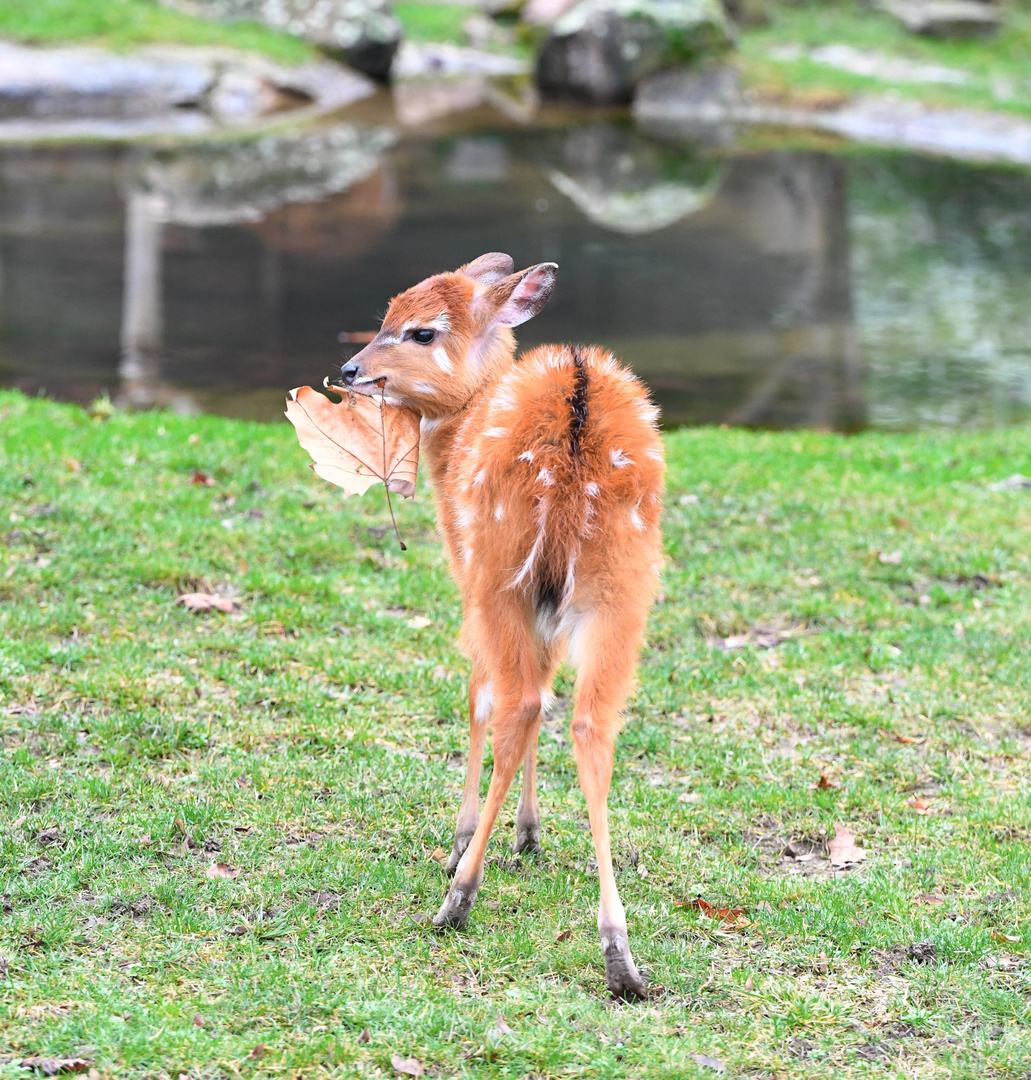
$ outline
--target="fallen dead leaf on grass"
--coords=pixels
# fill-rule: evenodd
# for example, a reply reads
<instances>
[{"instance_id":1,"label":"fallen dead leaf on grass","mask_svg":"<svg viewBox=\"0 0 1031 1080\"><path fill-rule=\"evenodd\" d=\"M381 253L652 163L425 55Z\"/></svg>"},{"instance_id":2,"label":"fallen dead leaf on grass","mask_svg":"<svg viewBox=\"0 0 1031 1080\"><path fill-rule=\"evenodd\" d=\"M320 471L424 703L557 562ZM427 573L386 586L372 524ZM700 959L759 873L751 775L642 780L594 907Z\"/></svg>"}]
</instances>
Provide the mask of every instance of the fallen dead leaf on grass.
<instances>
[{"instance_id":1,"label":"fallen dead leaf on grass","mask_svg":"<svg viewBox=\"0 0 1031 1080\"><path fill-rule=\"evenodd\" d=\"M1021 939L1019 935L1008 934L1001 931L994 931L991 936L993 940L1002 943L1018 943Z\"/></svg>"},{"instance_id":2,"label":"fallen dead leaf on grass","mask_svg":"<svg viewBox=\"0 0 1031 1080\"><path fill-rule=\"evenodd\" d=\"M224 613L232 613L238 610L237 605L227 597L219 596L214 594L195 592L180 595L177 600L177 604L181 604L190 611L196 613L218 610Z\"/></svg>"},{"instance_id":3,"label":"fallen dead leaf on grass","mask_svg":"<svg viewBox=\"0 0 1031 1080\"><path fill-rule=\"evenodd\" d=\"M700 897L696 897L675 906L696 907L704 917L716 920L729 928L742 928L751 925L745 914L743 909L719 907L712 905Z\"/></svg>"},{"instance_id":4,"label":"fallen dead leaf on grass","mask_svg":"<svg viewBox=\"0 0 1031 1080\"><path fill-rule=\"evenodd\" d=\"M391 1057L391 1064L397 1074L418 1077L425 1075L425 1068L416 1058L404 1058L396 1054Z\"/></svg>"},{"instance_id":5,"label":"fallen dead leaf on grass","mask_svg":"<svg viewBox=\"0 0 1031 1080\"><path fill-rule=\"evenodd\" d=\"M835 836L829 841L828 849L831 866L838 868L859 863L867 857L867 852L856 845L853 833L844 825L840 823L835 823Z\"/></svg>"},{"instance_id":6,"label":"fallen dead leaf on grass","mask_svg":"<svg viewBox=\"0 0 1031 1080\"><path fill-rule=\"evenodd\" d=\"M930 803L922 797L913 797L905 801L907 802L904 804L914 810L917 814L926 815L932 811L932 807Z\"/></svg>"},{"instance_id":7,"label":"fallen dead leaf on grass","mask_svg":"<svg viewBox=\"0 0 1031 1080\"><path fill-rule=\"evenodd\" d=\"M813 787L818 790L832 790L837 789L841 786L834 782L830 781L825 773L821 773L819 780Z\"/></svg>"},{"instance_id":8,"label":"fallen dead leaf on grass","mask_svg":"<svg viewBox=\"0 0 1031 1080\"><path fill-rule=\"evenodd\" d=\"M208 878L213 880L222 879L236 879L240 874L241 870L231 868L229 864L213 861L206 870L205 875Z\"/></svg>"},{"instance_id":9,"label":"fallen dead leaf on grass","mask_svg":"<svg viewBox=\"0 0 1031 1080\"><path fill-rule=\"evenodd\" d=\"M444 849L438 846L438 847L434 849L430 856L431 859L437 862L442 862L447 858L447 854Z\"/></svg>"},{"instance_id":10,"label":"fallen dead leaf on grass","mask_svg":"<svg viewBox=\"0 0 1031 1080\"><path fill-rule=\"evenodd\" d=\"M697 1053L692 1053L691 1058L698 1064L713 1070L719 1073L723 1073L727 1070L725 1063L708 1055Z\"/></svg>"},{"instance_id":11,"label":"fallen dead leaf on grass","mask_svg":"<svg viewBox=\"0 0 1031 1080\"><path fill-rule=\"evenodd\" d=\"M20 1063L23 1068L36 1070L46 1076L52 1076L64 1073L87 1072L91 1067L91 1062L82 1058L59 1058L35 1056L23 1058Z\"/></svg>"}]
</instances>

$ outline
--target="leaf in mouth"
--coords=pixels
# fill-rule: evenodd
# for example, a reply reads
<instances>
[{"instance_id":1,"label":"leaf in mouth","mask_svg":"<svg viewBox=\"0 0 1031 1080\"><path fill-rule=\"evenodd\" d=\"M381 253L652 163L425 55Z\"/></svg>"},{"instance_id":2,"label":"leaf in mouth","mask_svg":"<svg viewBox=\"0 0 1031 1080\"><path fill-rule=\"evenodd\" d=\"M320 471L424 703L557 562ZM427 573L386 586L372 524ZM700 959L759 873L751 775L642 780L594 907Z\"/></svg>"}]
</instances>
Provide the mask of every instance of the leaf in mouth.
<instances>
[{"instance_id":1,"label":"leaf in mouth","mask_svg":"<svg viewBox=\"0 0 1031 1080\"><path fill-rule=\"evenodd\" d=\"M405 546L399 535L390 499L391 491L411 498L416 489L420 427L420 415L406 407L386 404L382 392L379 397L360 395L326 381L326 388L342 395L339 404L307 385L289 391L286 403L286 416L295 427L300 444L313 457L312 468L322 478L340 487L348 494L363 494L377 482L383 482L396 535L403 551Z\"/></svg>"}]
</instances>

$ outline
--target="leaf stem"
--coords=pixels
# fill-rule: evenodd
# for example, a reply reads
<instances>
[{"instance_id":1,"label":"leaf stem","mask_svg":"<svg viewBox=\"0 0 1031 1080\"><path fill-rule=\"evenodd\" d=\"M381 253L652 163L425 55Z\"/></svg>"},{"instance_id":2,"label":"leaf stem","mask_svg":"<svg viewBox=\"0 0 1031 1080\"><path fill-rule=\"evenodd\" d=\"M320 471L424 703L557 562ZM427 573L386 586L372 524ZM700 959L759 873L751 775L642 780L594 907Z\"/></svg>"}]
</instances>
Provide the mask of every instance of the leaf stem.
<instances>
[{"instance_id":1,"label":"leaf stem","mask_svg":"<svg viewBox=\"0 0 1031 1080\"><path fill-rule=\"evenodd\" d=\"M384 488L386 493L386 500L397 540L402 551L406 551L407 547L401 538L393 510L390 490L387 479L388 474L384 411L385 405L385 385L381 385L381 404L380 409L381 431L383 463L382 471Z\"/></svg>"}]
</instances>

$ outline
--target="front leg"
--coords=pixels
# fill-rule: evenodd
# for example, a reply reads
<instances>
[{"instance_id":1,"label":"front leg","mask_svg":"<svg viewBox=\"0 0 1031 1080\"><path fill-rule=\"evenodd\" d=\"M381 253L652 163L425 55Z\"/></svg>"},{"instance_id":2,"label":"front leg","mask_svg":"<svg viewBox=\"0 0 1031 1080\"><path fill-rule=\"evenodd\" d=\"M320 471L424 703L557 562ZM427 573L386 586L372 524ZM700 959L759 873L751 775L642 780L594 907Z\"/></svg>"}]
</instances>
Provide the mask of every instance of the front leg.
<instances>
[{"instance_id":1,"label":"front leg","mask_svg":"<svg viewBox=\"0 0 1031 1080\"><path fill-rule=\"evenodd\" d=\"M491 685L474 667L469 686L469 706L470 740L466 779L456 825L454 845L445 869L449 875L453 874L475 831L479 820L479 788L486 735L493 706L493 694Z\"/></svg>"}]
</instances>

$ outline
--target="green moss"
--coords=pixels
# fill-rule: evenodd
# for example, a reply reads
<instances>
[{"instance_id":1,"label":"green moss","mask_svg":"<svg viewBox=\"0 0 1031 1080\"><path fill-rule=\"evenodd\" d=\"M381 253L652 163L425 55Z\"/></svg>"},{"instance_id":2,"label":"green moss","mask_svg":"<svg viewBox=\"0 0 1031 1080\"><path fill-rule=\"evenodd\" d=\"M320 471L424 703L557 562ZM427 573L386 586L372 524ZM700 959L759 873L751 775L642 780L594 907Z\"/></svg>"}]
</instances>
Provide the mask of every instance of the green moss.
<instances>
[{"instance_id":1,"label":"green moss","mask_svg":"<svg viewBox=\"0 0 1031 1080\"><path fill-rule=\"evenodd\" d=\"M393 4L393 12L401 23L406 37L413 41L465 43L463 25L475 9L463 4L423 2L418 0Z\"/></svg>"},{"instance_id":2,"label":"green moss","mask_svg":"<svg viewBox=\"0 0 1031 1080\"><path fill-rule=\"evenodd\" d=\"M988 39L938 40L909 34L897 20L858 0L810 1L796 4L769 4L770 22L745 30L740 38L741 62L749 84L767 91L819 98L891 91L902 97L944 107L971 107L1031 115L1031 85L1026 76L1031 67L1031 8L1020 2L1002 6L1003 26L997 35ZM970 80L964 85L902 82L855 75L803 58L778 60L770 53L779 46L800 45L808 49L827 44L839 44L923 63L942 65L967 72Z\"/></svg>"},{"instance_id":3,"label":"green moss","mask_svg":"<svg viewBox=\"0 0 1031 1080\"><path fill-rule=\"evenodd\" d=\"M222 23L199 19L160 6L152 0L34 0L30 4L17 0L0 0L0 35L16 40L36 44L90 43L121 50L154 43L202 46L222 45L261 52L282 63L291 64L301 63L315 55L314 50L301 40L258 24L243 21Z\"/></svg>"}]
</instances>

